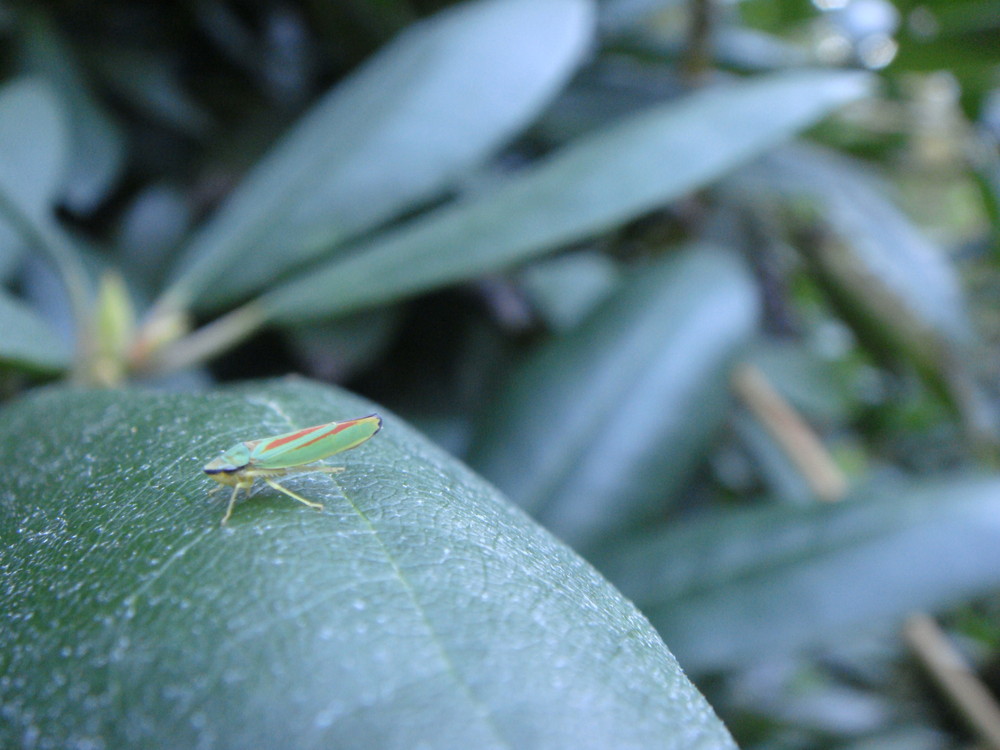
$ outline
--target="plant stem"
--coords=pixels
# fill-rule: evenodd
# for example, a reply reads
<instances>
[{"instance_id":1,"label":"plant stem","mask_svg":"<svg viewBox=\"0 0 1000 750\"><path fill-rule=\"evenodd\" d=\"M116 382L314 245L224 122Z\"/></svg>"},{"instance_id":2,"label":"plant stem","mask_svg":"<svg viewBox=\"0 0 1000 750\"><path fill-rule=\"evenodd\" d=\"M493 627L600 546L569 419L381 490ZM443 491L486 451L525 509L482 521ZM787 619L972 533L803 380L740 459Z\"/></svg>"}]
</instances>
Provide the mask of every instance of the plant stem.
<instances>
[{"instance_id":1,"label":"plant stem","mask_svg":"<svg viewBox=\"0 0 1000 750\"><path fill-rule=\"evenodd\" d=\"M690 84L696 85L702 82L711 69L713 56L712 46L715 9L713 0L689 0L688 8L689 16L689 25L682 65L682 71Z\"/></svg>"},{"instance_id":2,"label":"plant stem","mask_svg":"<svg viewBox=\"0 0 1000 750\"><path fill-rule=\"evenodd\" d=\"M948 639L933 619L922 613L908 618L904 627L904 637L934 681L945 694L986 747L996 750L1000 750L1000 707L994 697L978 678L966 662L962 655Z\"/></svg>"},{"instance_id":3,"label":"plant stem","mask_svg":"<svg viewBox=\"0 0 1000 750\"><path fill-rule=\"evenodd\" d=\"M839 501L846 493L848 484L846 478L812 429L771 385L759 369L751 365L743 365L733 374L733 386L739 396L777 442L785 453L798 469L818 498L825 501Z\"/></svg>"},{"instance_id":4,"label":"plant stem","mask_svg":"<svg viewBox=\"0 0 1000 750\"><path fill-rule=\"evenodd\" d=\"M163 374L186 368L203 362L243 341L256 332L267 322L267 316L263 306L255 301L251 301L153 353L149 360L137 363L138 368L148 373Z\"/></svg>"}]
</instances>

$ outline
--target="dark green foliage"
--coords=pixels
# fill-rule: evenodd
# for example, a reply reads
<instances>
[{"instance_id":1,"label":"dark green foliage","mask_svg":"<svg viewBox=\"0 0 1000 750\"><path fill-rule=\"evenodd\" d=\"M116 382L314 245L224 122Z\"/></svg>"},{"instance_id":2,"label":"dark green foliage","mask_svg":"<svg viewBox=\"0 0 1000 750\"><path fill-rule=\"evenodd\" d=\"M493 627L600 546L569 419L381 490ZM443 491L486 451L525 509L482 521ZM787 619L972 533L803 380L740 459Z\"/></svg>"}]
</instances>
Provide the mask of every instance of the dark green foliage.
<instances>
[{"instance_id":1,"label":"dark green foliage","mask_svg":"<svg viewBox=\"0 0 1000 750\"><path fill-rule=\"evenodd\" d=\"M112 3L8 2L0 23L0 399L0 607L0 744L18 747L416 747L721 747L730 739L645 620L576 555L584 555L646 614L747 748L969 745L917 674L898 633L913 610L928 610L951 628L984 673L999 651L997 525L1000 180L997 0L743 0L388 0ZM343 457L344 476L293 480L328 506L317 514L267 490L239 506L228 530L198 467L230 443L378 409L388 417L385 434ZM370 401L307 382L222 384L290 372L345 385ZM54 377L43 394L21 393Z\"/></svg>"}]
</instances>

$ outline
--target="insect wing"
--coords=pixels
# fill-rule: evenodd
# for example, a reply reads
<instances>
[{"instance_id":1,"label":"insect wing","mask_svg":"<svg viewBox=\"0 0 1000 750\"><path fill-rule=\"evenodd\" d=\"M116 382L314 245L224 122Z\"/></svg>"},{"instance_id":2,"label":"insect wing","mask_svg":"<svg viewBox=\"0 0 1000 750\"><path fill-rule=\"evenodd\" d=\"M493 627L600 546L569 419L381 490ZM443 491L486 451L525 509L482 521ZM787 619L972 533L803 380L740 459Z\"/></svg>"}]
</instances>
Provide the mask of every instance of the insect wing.
<instances>
[{"instance_id":1,"label":"insect wing","mask_svg":"<svg viewBox=\"0 0 1000 750\"><path fill-rule=\"evenodd\" d=\"M252 465L262 468L286 468L307 464L355 447L374 436L381 427L381 418L374 414L359 419L323 424L284 434L247 443L250 448L250 460Z\"/></svg>"}]
</instances>

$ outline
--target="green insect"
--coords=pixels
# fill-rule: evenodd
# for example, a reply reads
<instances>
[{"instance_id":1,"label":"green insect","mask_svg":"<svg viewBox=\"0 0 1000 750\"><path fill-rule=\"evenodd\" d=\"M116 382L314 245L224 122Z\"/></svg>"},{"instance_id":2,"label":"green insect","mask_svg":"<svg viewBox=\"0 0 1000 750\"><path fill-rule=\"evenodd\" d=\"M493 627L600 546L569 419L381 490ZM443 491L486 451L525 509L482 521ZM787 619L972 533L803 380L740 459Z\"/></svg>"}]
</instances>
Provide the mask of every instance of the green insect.
<instances>
[{"instance_id":1,"label":"green insect","mask_svg":"<svg viewBox=\"0 0 1000 750\"><path fill-rule=\"evenodd\" d=\"M271 437L239 443L204 466L204 472L222 485L234 488L221 524L225 525L230 518L239 491L244 488L248 496L256 479L261 478L271 487L313 508L322 509L322 504L308 500L280 485L274 478L293 474L314 472L333 473L343 471L343 467L314 466L310 464L359 445L374 436L382 427L382 420L376 413L359 419L327 423Z\"/></svg>"}]
</instances>

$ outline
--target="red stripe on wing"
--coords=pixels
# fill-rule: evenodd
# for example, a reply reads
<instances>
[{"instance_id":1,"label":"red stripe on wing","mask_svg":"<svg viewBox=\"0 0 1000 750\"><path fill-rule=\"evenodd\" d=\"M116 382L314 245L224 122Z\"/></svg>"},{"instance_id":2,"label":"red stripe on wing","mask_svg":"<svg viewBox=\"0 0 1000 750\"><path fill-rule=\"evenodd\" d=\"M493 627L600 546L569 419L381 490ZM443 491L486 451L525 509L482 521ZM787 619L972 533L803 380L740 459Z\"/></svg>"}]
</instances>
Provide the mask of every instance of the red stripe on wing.
<instances>
[{"instance_id":1,"label":"red stripe on wing","mask_svg":"<svg viewBox=\"0 0 1000 750\"><path fill-rule=\"evenodd\" d=\"M269 451L307 435L326 426L325 424L306 428L297 432L275 439L264 446L264 451Z\"/></svg>"},{"instance_id":2,"label":"red stripe on wing","mask_svg":"<svg viewBox=\"0 0 1000 750\"><path fill-rule=\"evenodd\" d=\"M304 448L320 440L338 433L343 430L357 423L360 420L351 420L353 421L344 422L337 425L329 431L320 435L305 443L300 447Z\"/></svg>"}]
</instances>

